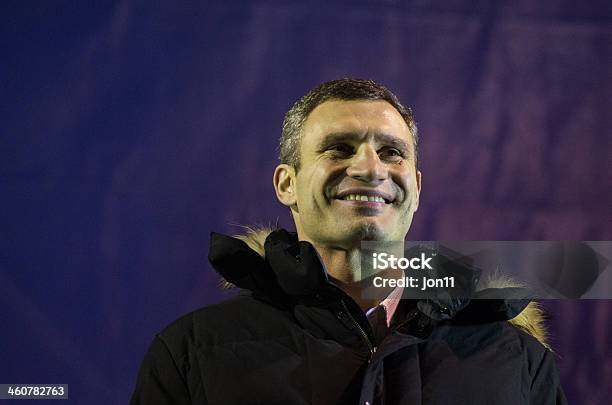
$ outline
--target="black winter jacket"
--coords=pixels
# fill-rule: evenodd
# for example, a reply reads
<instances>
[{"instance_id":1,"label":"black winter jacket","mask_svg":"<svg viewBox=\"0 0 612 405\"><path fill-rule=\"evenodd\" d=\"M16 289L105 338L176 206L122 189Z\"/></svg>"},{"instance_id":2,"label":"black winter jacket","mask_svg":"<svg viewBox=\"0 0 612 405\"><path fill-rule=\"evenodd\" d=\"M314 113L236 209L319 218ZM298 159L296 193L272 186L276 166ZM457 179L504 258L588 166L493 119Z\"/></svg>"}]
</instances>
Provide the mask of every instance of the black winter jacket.
<instances>
[{"instance_id":1,"label":"black winter jacket","mask_svg":"<svg viewBox=\"0 0 612 405\"><path fill-rule=\"evenodd\" d=\"M262 247L263 231L241 240L217 234L212 235L209 259L217 271L228 281L241 289L240 293L227 301L197 310L177 320L156 336L143 361L132 400L132 405L183 404L385 404L389 405L496 404L565 404L553 355L547 348L527 331L537 331L527 320L538 314L533 306L519 300L473 300L450 309L451 319L437 321L424 314L417 302L402 299L395 313L391 326L392 332L381 341L376 341L368 320L352 298L330 282L314 248L306 242L297 242L292 234L279 230L269 234Z\"/></svg>"}]
</instances>

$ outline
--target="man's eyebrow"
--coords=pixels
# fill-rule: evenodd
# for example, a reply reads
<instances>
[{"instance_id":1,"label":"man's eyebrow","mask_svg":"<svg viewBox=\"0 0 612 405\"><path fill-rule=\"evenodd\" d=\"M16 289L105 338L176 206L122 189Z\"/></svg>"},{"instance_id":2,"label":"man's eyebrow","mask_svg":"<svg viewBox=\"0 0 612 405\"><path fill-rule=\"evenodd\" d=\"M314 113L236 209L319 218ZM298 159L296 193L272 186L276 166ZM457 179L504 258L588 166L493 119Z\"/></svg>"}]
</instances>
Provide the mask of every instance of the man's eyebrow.
<instances>
[{"instance_id":1,"label":"man's eyebrow","mask_svg":"<svg viewBox=\"0 0 612 405\"><path fill-rule=\"evenodd\" d=\"M380 144L390 145L396 148L401 151L407 155L410 153L411 149L407 142L395 136L387 134L381 133L379 134L374 134L376 141Z\"/></svg>"},{"instance_id":2,"label":"man's eyebrow","mask_svg":"<svg viewBox=\"0 0 612 405\"><path fill-rule=\"evenodd\" d=\"M355 139L359 137L358 135L353 133L347 132L340 132L338 133L331 133L326 135L319 143L317 147L317 151L324 151L329 147L338 143L354 141Z\"/></svg>"},{"instance_id":3,"label":"man's eyebrow","mask_svg":"<svg viewBox=\"0 0 612 405\"><path fill-rule=\"evenodd\" d=\"M340 132L338 133L332 133L325 136L319 143L317 150L319 151L323 151L332 146L338 143L356 141L354 140L359 140L364 137L360 134L349 132ZM409 154L411 149L408 143L401 139L395 136L383 133L377 133L372 135L377 143L380 144L389 145L398 149L406 154Z\"/></svg>"}]
</instances>

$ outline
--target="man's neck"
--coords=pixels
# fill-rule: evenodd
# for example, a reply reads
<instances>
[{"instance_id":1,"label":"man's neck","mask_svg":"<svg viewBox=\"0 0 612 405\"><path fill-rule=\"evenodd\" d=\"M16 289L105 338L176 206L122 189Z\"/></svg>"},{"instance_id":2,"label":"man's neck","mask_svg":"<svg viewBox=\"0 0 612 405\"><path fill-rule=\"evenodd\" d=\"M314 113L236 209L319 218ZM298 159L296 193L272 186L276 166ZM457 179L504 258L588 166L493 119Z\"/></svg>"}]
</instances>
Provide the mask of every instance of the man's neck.
<instances>
[{"instance_id":1,"label":"man's neck","mask_svg":"<svg viewBox=\"0 0 612 405\"><path fill-rule=\"evenodd\" d=\"M326 246L314 245L321 258L329 276L339 282L349 284L358 282L362 280L361 268L362 252L360 249L345 249L331 248Z\"/></svg>"},{"instance_id":2,"label":"man's neck","mask_svg":"<svg viewBox=\"0 0 612 405\"><path fill-rule=\"evenodd\" d=\"M363 256L372 254L371 250L362 250L361 248L349 249L344 249L332 248L315 244L314 245L322 260L331 281L351 296L364 311L377 305L392 291L392 288L374 288L372 280L374 275L362 268L362 264L368 258ZM400 277L404 274L399 270L386 270L375 274L378 276L389 277Z\"/></svg>"}]
</instances>

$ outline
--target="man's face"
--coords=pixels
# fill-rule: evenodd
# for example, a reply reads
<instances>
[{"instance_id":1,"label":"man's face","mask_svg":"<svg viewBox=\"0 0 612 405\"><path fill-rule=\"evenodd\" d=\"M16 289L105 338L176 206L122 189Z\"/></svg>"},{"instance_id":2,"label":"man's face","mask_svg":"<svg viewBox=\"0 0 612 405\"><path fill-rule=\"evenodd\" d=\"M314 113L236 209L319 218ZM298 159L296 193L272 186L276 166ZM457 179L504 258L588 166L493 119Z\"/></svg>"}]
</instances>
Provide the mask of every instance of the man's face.
<instances>
[{"instance_id":1,"label":"man's face","mask_svg":"<svg viewBox=\"0 0 612 405\"><path fill-rule=\"evenodd\" d=\"M300 149L301 163L300 168L294 179L295 202L292 206L292 212L300 239L332 247L347 248L355 247L363 240L404 240L418 206L420 187L420 173L415 170L415 155L410 130L400 114L391 104L381 100L370 101L366 100L343 101L333 100L323 103L313 110L304 124Z\"/></svg>"}]
</instances>

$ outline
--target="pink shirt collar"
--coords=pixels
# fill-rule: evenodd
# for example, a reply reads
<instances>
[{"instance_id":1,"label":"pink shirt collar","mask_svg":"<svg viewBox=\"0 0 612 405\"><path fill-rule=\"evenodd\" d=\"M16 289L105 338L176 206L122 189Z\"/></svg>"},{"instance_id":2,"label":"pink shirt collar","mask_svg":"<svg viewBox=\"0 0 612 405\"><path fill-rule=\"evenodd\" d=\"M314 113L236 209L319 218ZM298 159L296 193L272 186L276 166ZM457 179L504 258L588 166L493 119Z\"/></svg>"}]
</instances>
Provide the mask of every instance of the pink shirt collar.
<instances>
[{"instance_id":1,"label":"pink shirt collar","mask_svg":"<svg viewBox=\"0 0 612 405\"><path fill-rule=\"evenodd\" d=\"M387 327L390 327L391 320L396 310L401 299L403 293L404 287L397 287L377 306L384 306L386 313L386 318ZM366 316L368 316L378 307L373 307L366 311Z\"/></svg>"}]
</instances>

